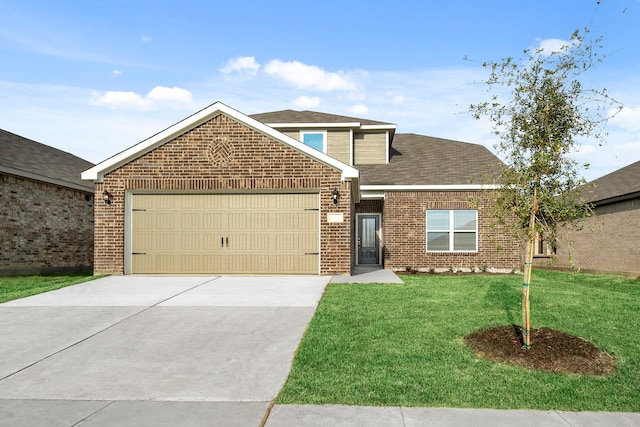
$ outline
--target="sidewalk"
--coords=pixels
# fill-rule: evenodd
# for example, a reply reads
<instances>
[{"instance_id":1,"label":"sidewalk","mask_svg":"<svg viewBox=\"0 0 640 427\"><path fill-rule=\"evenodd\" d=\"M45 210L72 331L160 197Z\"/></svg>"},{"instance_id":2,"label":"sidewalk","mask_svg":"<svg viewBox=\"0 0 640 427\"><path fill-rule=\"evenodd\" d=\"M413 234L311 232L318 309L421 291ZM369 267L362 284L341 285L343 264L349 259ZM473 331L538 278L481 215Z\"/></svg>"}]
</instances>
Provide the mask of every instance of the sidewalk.
<instances>
[{"instance_id":1,"label":"sidewalk","mask_svg":"<svg viewBox=\"0 0 640 427\"><path fill-rule=\"evenodd\" d=\"M352 427L372 427L376 426L393 427L464 427L468 426L481 427L538 427L542 426L547 427L631 427L640 426L640 413L580 412L471 409L378 407L366 407L331 405L274 405L265 426L270 427L319 427L329 426Z\"/></svg>"}]
</instances>

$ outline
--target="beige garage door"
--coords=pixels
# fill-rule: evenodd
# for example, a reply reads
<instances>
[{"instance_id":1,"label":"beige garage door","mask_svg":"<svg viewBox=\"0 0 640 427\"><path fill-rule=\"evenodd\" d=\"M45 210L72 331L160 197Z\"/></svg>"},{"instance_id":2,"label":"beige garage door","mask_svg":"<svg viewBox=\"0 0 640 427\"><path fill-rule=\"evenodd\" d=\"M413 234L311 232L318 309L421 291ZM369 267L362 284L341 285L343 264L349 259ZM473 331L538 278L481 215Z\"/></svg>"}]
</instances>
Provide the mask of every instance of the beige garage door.
<instances>
[{"instance_id":1,"label":"beige garage door","mask_svg":"<svg viewBox=\"0 0 640 427\"><path fill-rule=\"evenodd\" d=\"M176 274L319 274L319 225L318 194L166 194L162 195L133 195L132 200L132 273L153 274L163 273Z\"/></svg>"}]
</instances>

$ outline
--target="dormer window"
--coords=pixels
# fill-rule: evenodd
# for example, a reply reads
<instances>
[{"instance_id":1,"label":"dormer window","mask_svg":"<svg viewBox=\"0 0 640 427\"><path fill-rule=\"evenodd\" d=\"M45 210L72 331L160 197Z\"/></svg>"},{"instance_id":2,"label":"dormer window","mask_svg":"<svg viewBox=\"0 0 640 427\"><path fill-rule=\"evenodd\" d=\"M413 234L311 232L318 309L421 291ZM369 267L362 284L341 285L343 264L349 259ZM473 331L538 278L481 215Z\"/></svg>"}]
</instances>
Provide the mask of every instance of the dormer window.
<instances>
[{"instance_id":1,"label":"dormer window","mask_svg":"<svg viewBox=\"0 0 640 427\"><path fill-rule=\"evenodd\" d=\"M319 151L325 153L327 152L327 131L300 131L300 141L306 145Z\"/></svg>"}]
</instances>

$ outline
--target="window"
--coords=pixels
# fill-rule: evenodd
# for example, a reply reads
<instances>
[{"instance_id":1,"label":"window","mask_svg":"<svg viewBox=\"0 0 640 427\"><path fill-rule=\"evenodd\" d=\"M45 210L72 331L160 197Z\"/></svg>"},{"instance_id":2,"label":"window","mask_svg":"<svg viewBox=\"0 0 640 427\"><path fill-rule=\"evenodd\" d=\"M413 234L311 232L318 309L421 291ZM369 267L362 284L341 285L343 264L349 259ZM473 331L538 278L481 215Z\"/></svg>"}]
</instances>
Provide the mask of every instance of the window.
<instances>
[{"instance_id":1,"label":"window","mask_svg":"<svg viewBox=\"0 0 640 427\"><path fill-rule=\"evenodd\" d=\"M304 143L304 144L321 152L326 152L326 131L300 131L300 141Z\"/></svg>"},{"instance_id":2,"label":"window","mask_svg":"<svg viewBox=\"0 0 640 427\"><path fill-rule=\"evenodd\" d=\"M427 210L426 214L427 232L427 252L477 252L477 210Z\"/></svg>"},{"instance_id":3,"label":"window","mask_svg":"<svg viewBox=\"0 0 640 427\"><path fill-rule=\"evenodd\" d=\"M534 252L534 257L550 257L556 254L556 249L554 245L550 242L545 239L543 235L539 234L536 237Z\"/></svg>"}]
</instances>

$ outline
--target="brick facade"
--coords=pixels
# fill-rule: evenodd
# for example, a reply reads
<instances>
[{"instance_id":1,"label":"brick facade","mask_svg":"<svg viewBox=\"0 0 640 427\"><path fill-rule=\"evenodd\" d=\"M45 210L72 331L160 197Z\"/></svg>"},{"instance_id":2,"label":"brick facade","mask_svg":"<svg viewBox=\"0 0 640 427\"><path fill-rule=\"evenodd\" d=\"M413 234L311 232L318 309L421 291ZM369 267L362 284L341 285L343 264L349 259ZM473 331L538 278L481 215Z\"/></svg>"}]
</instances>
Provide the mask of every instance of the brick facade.
<instances>
[{"instance_id":1,"label":"brick facade","mask_svg":"<svg viewBox=\"0 0 640 427\"><path fill-rule=\"evenodd\" d=\"M634 276L640 276L640 198L636 198L596 207L596 216L587 218L581 231L561 230L557 253L557 262L548 263L550 267L574 268L589 272L608 273L619 273Z\"/></svg>"},{"instance_id":2,"label":"brick facade","mask_svg":"<svg viewBox=\"0 0 640 427\"><path fill-rule=\"evenodd\" d=\"M60 271L91 271L93 260L93 194L91 193L7 174L0 174L0 240L2 259L0 270L0 275L19 274L36 274Z\"/></svg>"},{"instance_id":3,"label":"brick facade","mask_svg":"<svg viewBox=\"0 0 640 427\"><path fill-rule=\"evenodd\" d=\"M490 196L479 192L461 192L419 191L415 192L386 192L383 207L383 255L385 268L401 271L409 269L424 271L449 271L447 270L509 272L513 270L519 270L521 265L521 247L498 227L491 227L492 220L487 216L488 208L491 202ZM466 253L427 253L426 248L426 211L433 209L478 209L478 251Z\"/></svg>"},{"instance_id":4,"label":"brick facade","mask_svg":"<svg viewBox=\"0 0 640 427\"><path fill-rule=\"evenodd\" d=\"M95 207L95 273L125 274L125 197L127 193L144 192L230 192L309 191L320 192L320 274L345 274L350 272L352 253L352 211L351 182L341 180L341 173L289 147L245 126L224 114L220 114L201 125L106 175L103 182L96 185L96 195L107 189L114 203L107 205L98 197ZM344 223L327 223L328 212L343 212ZM340 191L339 203L334 206L331 193L334 188Z\"/></svg>"}]
</instances>

